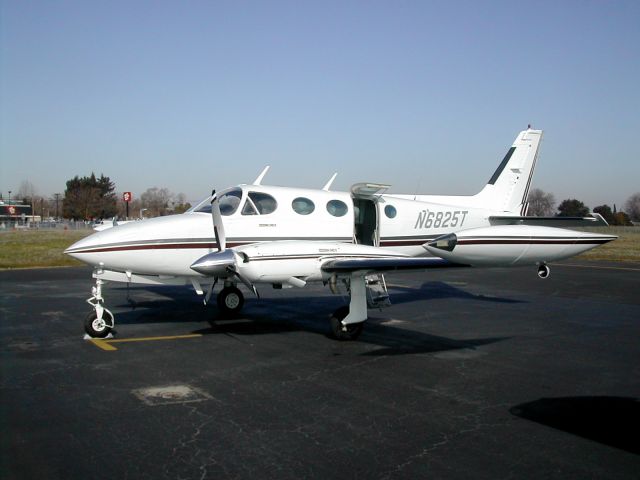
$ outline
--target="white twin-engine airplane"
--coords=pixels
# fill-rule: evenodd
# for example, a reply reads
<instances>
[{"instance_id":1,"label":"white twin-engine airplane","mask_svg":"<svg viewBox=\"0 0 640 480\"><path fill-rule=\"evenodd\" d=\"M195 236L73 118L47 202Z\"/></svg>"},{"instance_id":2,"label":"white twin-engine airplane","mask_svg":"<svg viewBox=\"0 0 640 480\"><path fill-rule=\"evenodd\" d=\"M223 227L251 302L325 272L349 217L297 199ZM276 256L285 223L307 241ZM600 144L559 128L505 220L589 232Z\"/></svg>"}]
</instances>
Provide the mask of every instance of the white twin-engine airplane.
<instances>
[{"instance_id":1,"label":"white twin-engine airplane","mask_svg":"<svg viewBox=\"0 0 640 480\"><path fill-rule=\"evenodd\" d=\"M253 184L236 186L212 195L184 214L153 218L114 227L94 234L73 244L64 252L94 267L92 297L87 300L93 308L85 322L85 330L91 337L106 337L114 327L114 316L104 305L101 286L107 281L162 285L191 285L208 302L219 279L225 284L216 299L221 315L233 316L241 310L245 298L236 285L242 284L257 295L256 285L269 284L276 288L303 287L310 282L324 282L336 293L342 288L350 295L349 305L338 309L330 320L334 337L343 340L355 339L362 330L369 306L382 306L389 303L382 272L409 269L424 270L465 266L482 267L537 266L539 276L545 279L550 273L546 263L574 256L618 237L563 229L556 226L606 224L602 218L569 219L526 217L527 198L543 131L529 128L519 134L486 186L474 196L443 196L384 194L389 185L362 183L353 185L350 192L334 192L329 189L336 175L320 190L261 185L267 166Z\"/></svg>"}]
</instances>

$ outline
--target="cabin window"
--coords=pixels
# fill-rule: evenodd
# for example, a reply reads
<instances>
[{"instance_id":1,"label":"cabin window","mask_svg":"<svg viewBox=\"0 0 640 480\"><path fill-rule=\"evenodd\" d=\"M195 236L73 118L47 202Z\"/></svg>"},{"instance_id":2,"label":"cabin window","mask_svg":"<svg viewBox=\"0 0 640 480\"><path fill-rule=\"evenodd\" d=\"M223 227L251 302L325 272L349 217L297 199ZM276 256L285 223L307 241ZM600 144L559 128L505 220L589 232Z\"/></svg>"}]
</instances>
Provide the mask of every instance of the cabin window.
<instances>
[{"instance_id":1,"label":"cabin window","mask_svg":"<svg viewBox=\"0 0 640 480\"><path fill-rule=\"evenodd\" d=\"M396 217L397 213L397 212L396 208L391 205L386 205L384 209L384 212L387 217L391 219Z\"/></svg>"},{"instance_id":2,"label":"cabin window","mask_svg":"<svg viewBox=\"0 0 640 480\"><path fill-rule=\"evenodd\" d=\"M332 200L328 202L326 207L328 212L333 216L338 217L342 217L347 213L348 209L347 205L343 202L339 200Z\"/></svg>"},{"instance_id":3,"label":"cabin window","mask_svg":"<svg viewBox=\"0 0 640 480\"><path fill-rule=\"evenodd\" d=\"M297 197L292 202L292 207L295 212L301 215L309 215L314 211L315 207L314 203L310 199L302 197Z\"/></svg>"},{"instance_id":4,"label":"cabin window","mask_svg":"<svg viewBox=\"0 0 640 480\"><path fill-rule=\"evenodd\" d=\"M252 203L255 208L260 215L266 215L274 212L277 207L277 203L274 197L270 195L264 193L256 192L249 192L248 196Z\"/></svg>"}]
</instances>

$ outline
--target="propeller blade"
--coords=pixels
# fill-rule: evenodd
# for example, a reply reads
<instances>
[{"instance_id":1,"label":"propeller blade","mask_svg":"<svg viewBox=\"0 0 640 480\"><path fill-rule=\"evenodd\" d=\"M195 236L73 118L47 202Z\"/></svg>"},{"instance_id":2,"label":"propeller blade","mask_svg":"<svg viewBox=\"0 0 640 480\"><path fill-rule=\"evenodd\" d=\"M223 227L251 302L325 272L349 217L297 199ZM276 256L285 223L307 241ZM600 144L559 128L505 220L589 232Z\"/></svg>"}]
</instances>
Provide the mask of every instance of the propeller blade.
<instances>
[{"instance_id":1,"label":"propeller blade","mask_svg":"<svg viewBox=\"0 0 640 480\"><path fill-rule=\"evenodd\" d=\"M255 286L245 278L236 270L235 266L228 266L227 271L235 276L249 289L255 294L257 298L260 298L259 294Z\"/></svg>"},{"instance_id":2,"label":"propeller blade","mask_svg":"<svg viewBox=\"0 0 640 480\"><path fill-rule=\"evenodd\" d=\"M226 247L226 240L223 222L219 204L219 200L215 190L212 191L211 208L212 218L214 233L218 247L218 250L220 253L225 251Z\"/></svg>"}]
</instances>

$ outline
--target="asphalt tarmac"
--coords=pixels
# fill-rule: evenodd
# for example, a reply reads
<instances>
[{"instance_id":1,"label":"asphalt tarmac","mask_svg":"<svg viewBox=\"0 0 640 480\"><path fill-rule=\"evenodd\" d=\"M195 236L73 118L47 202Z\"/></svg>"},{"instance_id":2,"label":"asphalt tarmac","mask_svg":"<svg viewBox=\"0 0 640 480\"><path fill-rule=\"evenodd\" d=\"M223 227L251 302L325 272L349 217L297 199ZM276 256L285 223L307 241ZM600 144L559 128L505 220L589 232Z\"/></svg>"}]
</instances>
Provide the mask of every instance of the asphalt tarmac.
<instances>
[{"instance_id":1,"label":"asphalt tarmac","mask_svg":"<svg viewBox=\"0 0 640 480\"><path fill-rule=\"evenodd\" d=\"M539 281L534 269L458 270L388 275L393 307L369 311L370 319L357 342L339 342L329 338L328 315L345 300L320 286L280 291L262 287L260 300L247 295L243 316L235 321L216 321L216 306L204 307L191 288L131 287L129 303L126 286L110 283L104 294L116 316L117 342L84 341L82 322L90 307L85 302L92 284L90 269L76 268L0 272L1 431L1 479L48 478L216 478L346 478L463 478L638 478L640 470L640 265L569 262L552 267L551 278Z\"/></svg>"}]
</instances>

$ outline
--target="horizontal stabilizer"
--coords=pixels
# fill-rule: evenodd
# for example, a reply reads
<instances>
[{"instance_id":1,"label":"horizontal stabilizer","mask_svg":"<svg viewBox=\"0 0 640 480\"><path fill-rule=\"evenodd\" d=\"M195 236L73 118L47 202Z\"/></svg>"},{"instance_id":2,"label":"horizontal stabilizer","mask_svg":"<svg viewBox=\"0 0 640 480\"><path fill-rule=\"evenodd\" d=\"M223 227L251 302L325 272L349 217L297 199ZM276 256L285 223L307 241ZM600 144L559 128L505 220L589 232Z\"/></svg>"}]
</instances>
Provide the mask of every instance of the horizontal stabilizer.
<instances>
[{"instance_id":1,"label":"horizontal stabilizer","mask_svg":"<svg viewBox=\"0 0 640 480\"><path fill-rule=\"evenodd\" d=\"M560 228L569 227L569 228L584 227L604 227L609 225L599 213L594 213L589 217L564 217L560 216L554 217L534 217L512 216L490 216L489 221L492 226L503 225L521 225L544 226Z\"/></svg>"}]
</instances>

